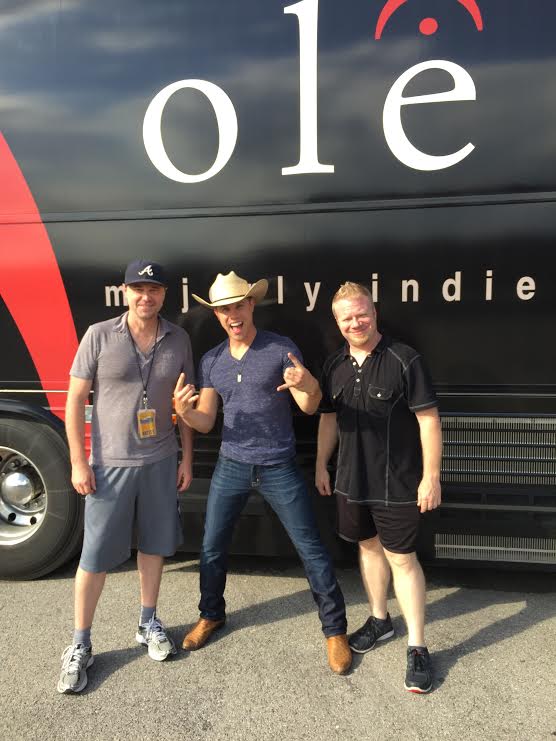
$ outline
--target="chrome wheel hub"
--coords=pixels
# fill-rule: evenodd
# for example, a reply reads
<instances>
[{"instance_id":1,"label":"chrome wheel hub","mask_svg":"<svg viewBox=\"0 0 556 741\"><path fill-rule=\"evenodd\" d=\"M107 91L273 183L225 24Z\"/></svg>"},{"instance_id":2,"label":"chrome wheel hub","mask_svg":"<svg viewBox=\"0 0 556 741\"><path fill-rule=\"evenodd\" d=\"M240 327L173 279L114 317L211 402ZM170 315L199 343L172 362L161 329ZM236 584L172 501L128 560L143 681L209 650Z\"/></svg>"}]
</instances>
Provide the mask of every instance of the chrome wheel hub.
<instances>
[{"instance_id":1,"label":"chrome wheel hub","mask_svg":"<svg viewBox=\"0 0 556 741\"><path fill-rule=\"evenodd\" d=\"M33 534L40 525L44 517L46 506L46 491L44 483L39 471L31 460L18 451L5 447L0 447L0 541L5 544L14 544L27 539Z\"/></svg>"}]
</instances>

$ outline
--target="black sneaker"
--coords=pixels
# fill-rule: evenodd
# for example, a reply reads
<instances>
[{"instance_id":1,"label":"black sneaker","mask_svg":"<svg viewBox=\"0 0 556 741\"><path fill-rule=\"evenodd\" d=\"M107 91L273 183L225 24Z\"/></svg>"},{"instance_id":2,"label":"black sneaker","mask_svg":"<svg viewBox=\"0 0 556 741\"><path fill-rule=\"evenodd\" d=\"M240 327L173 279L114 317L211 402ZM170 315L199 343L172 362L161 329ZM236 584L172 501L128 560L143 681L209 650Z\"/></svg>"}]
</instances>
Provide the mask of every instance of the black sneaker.
<instances>
[{"instance_id":1,"label":"black sneaker","mask_svg":"<svg viewBox=\"0 0 556 741\"><path fill-rule=\"evenodd\" d=\"M427 693L432 689L432 665L430 656L426 647L415 647L409 646L407 650L407 668L405 682L405 689L411 692L422 694Z\"/></svg>"},{"instance_id":2,"label":"black sneaker","mask_svg":"<svg viewBox=\"0 0 556 741\"><path fill-rule=\"evenodd\" d=\"M394 631L390 616L387 612L386 619L380 620L371 616L362 627L349 636L348 642L351 649L357 653L365 653L373 649L377 642L386 640L390 638L394 635Z\"/></svg>"}]
</instances>

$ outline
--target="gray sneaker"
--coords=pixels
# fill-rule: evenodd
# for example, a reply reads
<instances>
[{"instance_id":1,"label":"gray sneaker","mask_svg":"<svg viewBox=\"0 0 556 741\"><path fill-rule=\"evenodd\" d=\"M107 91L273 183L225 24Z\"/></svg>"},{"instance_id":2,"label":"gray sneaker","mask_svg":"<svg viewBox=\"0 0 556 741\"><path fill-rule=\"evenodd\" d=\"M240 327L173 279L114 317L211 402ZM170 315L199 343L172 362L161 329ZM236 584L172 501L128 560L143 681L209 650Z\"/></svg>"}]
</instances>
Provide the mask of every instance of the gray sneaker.
<instances>
[{"instance_id":1,"label":"gray sneaker","mask_svg":"<svg viewBox=\"0 0 556 741\"><path fill-rule=\"evenodd\" d=\"M148 653L150 658L157 661L164 661L169 655L177 653L173 640L168 636L162 623L154 614L150 621L145 625L139 625L136 635L137 642L148 647Z\"/></svg>"},{"instance_id":2,"label":"gray sneaker","mask_svg":"<svg viewBox=\"0 0 556 741\"><path fill-rule=\"evenodd\" d=\"M91 646L85 647L83 644L69 645L62 653L62 667L60 677L57 686L57 691L63 694L81 692L87 684L87 669L93 664L94 659Z\"/></svg>"}]
</instances>

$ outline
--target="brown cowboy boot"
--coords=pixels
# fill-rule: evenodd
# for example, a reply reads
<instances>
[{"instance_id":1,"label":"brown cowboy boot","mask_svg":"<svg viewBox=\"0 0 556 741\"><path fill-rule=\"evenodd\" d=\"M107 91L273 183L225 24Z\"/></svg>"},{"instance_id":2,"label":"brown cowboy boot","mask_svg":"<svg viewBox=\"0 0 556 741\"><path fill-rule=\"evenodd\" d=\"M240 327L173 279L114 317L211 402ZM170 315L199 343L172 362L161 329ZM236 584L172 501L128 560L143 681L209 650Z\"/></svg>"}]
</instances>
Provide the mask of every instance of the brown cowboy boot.
<instances>
[{"instance_id":1,"label":"brown cowboy boot","mask_svg":"<svg viewBox=\"0 0 556 741\"><path fill-rule=\"evenodd\" d=\"M185 636L182 643L182 648L190 651L200 649L215 631L224 625L225 620L214 620L203 618L201 617L190 631Z\"/></svg>"},{"instance_id":2,"label":"brown cowboy boot","mask_svg":"<svg viewBox=\"0 0 556 741\"><path fill-rule=\"evenodd\" d=\"M333 672L340 674L345 674L349 669L352 662L352 654L348 643L346 634L341 634L327 638L327 648L329 665Z\"/></svg>"}]
</instances>

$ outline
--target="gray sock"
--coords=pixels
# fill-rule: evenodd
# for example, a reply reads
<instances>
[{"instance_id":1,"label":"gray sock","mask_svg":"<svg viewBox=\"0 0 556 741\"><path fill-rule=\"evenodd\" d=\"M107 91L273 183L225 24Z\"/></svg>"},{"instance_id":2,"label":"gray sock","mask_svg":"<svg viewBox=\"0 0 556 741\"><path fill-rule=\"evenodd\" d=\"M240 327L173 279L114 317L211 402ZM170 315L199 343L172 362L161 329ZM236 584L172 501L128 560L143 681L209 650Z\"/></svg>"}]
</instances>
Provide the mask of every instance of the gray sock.
<instances>
[{"instance_id":1,"label":"gray sock","mask_svg":"<svg viewBox=\"0 0 556 741\"><path fill-rule=\"evenodd\" d=\"M141 604L141 611L139 624L144 625L148 624L152 617L155 615L156 607L146 607Z\"/></svg>"},{"instance_id":2,"label":"gray sock","mask_svg":"<svg viewBox=\"0 0 556 741\"><path fill-rule=\"evenodd\" d=\"M86 647L91 647L91 627L83 629L74 629L73 643L74 645L81 644Z\"/></svg>"}]
</instances>

